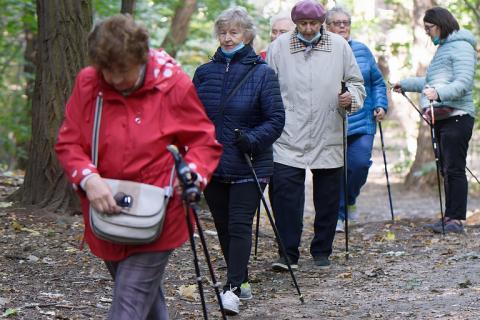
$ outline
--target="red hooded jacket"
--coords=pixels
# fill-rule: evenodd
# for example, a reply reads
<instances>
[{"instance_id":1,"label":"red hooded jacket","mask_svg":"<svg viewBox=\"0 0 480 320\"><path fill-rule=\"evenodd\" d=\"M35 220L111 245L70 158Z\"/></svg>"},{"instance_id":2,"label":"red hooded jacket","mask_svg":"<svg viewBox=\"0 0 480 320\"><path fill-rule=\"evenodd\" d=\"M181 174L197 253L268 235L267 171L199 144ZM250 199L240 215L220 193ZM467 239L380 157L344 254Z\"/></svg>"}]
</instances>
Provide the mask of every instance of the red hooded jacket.
<instances>
[{"instance_id":1,"label":"red hooded jacket","mask_svg":"<svg viewBox=\"0 0 480 320\"><path fill-rule=\"evenodd\" d=\"M223 148L215 139L214 127L206 115L191 81L171 57L163 51L151 50L147 67L143 86L128 96L124 96L109 86L98 71L91 66L82 70L77 77L74 89L66 107L65 118L59 132L55 149L59 160L75 189L80 190L79 185L83 178L92 173L98 173L101 177L135 181L163 187L168 185L170 174L174 163L171 155L166 149L167 145L174 144L181 150L188 150L184 155L186 161L200 176L204 187L217 165ZM144 245L121 245L102 240L94 235L89 224L89 203L84 192L79 190L85 226L85 239L93 253L104 260L116 261L121 260L134 253L142 252L171 250L180 246L188 239L188 234L184 210L178 191L170 201L161 235L155 242ZM103 112L100 126L97 168L92 164L91 155L92 131L96 100L99 94L103 96Z\"/></svg>"}]
</instances>

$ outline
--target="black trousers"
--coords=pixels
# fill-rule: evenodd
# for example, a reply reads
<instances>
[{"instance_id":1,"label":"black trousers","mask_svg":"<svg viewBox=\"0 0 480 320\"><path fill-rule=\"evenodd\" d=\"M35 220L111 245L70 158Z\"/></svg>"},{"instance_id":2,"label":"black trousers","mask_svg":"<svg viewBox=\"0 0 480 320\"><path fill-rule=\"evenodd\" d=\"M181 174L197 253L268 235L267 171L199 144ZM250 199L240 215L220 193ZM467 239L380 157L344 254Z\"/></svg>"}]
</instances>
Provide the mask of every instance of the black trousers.
<instances>
[{"instance_id":1,"label":"black trousers","mask_svg":"<svg viewBox=\"0 0 480 320\"><path fill-rule=\"evenodd\" d=\"M235 287L239 288L242 283L248 280L248 263L251 251L252 241L252 227L253 219L261 197L256 183L252 182L240 183L234 184L224 183L212 180L203 192L213 217L219 240L224 257L227 264L227 280L225 288ZM261 184L263 190L267 184Z\"/></svg>"},{"instance_id":2,"label":"black trousers","mask_svg":"<svg viewBox=\"0 0 480 320\"><path fill-rule=\"evenodd\" d=\"M438 138L440 155L441 171L444 178L445 198L445 216L452 219L466 220L467 201L468 193L468 184L465 171L466 165L466 160L469 143L472 133L474 122L474 118L468 115L452 117L436 122L435 126L436 134Z\"/></svg>"},{"instance_id":3,"label":"black trousers","mask_svg":"<svg viewBox=\"0 0 480 320\"><path fill-rule=\"evenodd\" d=\"M278 163L274 163L274 174L270 182L272 206L277 227L282 241L286 249L288 257L292 263L297 263L300 255L299 248L303 226L303 218L305 198L305 169L288 166ZM310 246L310 252L313 257L328 256L332 253L332 247L335 234L335 229L338 217L340 188L343 167L331 169L312 169L313 179L313 197L315 212L314 230L315 234Z\"/></svg>"}]
</instances>

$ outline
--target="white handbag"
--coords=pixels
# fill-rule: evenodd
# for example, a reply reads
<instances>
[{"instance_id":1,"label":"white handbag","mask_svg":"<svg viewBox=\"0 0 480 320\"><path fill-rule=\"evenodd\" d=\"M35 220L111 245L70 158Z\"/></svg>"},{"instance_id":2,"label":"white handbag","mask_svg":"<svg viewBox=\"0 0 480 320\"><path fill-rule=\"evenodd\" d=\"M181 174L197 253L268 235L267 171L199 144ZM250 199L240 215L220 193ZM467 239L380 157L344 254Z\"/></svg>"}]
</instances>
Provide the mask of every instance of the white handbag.
<instances>
[{"instance_id":1,"label":"white handbag","mask_svg":"<svg viewBox=\"0 0 480 320\"><path fill-rule=\"evenodd\" d=\"M131 245L145 244L150 243L157 239L161 233L168 203L173 194L173 183L175 175L175 171L172 167L169 186L162 188L155 186L131 181L111 179L102 179L110 186L113 195L118 205L122 207L122 212L112 214L99 212L91 206L89 212L91 229L97 237L115 243ZM92 139L92 156L93 164L97 166L98 156L98 141L103 102L101 95L97 97Z\"/></svg>"}]
</instances>

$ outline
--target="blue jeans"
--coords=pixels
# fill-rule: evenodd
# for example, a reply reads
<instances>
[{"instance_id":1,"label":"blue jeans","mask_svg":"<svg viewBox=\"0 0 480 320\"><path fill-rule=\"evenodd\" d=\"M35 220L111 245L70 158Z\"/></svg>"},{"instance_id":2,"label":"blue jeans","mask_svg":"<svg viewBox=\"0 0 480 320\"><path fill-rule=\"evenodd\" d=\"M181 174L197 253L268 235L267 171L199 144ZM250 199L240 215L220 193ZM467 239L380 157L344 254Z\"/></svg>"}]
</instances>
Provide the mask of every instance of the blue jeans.
<instances>
[{"instance_id":1,"label":"blue jeans","mask_svg":"<svg viewBox=\"0 0 480 320\"><path fill-rule=\"evenodd\" d=\"M354 205L362 187L366 183L370 166L371 166L372 162L371 158L374 138L374 135L354 135L348 136L347 143L347 180L348 198L347 205ZM340 192L340 196L339 219L345 220L345 204L343 174L342 175L342 182Z\"/></svg>"},{"instance_id":2,"label":"blue jeans","mask_svg":"<svg viewBox=\"0 0 480 320\"><path fill-rule=\"evenodd\" d=\"M300 255L299 248L303 226L303 219L305 196L305 179L306 169L293 167L274 162L274 173L270 182L272 205L276 225L278 229L281 240L285 247L286 251L291 263L297 263ZM331 169L312 169L313 179L313 198L315 210L314 231L315 234L310 246L310 252L313 257L328 257L332 252L332 247L335 234L339 200L338 197L339 192L341 175L343 167Z\"/></svg>"},{"instance_id":3,"label":"blue jeans","mask_svg":"<svg viewBox=\"0 0 480 320\"><path fill-rule=\"evenodd\" d=\"M162 287L163 276L171 251L166 251L162 252L150 252L134 254L121 261L116 262L108 261L104 261L115 282L113 293L113 299L109 313L108 319L115 320L168 320L169 318Z\"/></svg>"}]
</instances>

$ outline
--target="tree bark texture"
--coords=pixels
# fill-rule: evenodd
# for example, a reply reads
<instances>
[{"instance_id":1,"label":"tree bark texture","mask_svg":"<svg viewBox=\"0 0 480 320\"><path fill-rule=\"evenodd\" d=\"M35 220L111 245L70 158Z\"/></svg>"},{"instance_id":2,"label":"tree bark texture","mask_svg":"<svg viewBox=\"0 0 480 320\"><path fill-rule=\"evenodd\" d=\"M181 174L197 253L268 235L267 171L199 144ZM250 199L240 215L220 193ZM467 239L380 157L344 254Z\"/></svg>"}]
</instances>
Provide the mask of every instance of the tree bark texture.
<instances>
[{"instance_id":1,"label":"tree bark texture","mask_svg":"<svg viewBox=\"0 0 480 320\"><path fill-rule=\"evenodd\" d=\"M406 177L405 182L406 187L417 187L417 188L433 186L436 182L436 170L431 170L427 173L420 174L425 164L430 163L434 161L434 156L429 126L422 120L419 125L419 132L417 138L417 146L415 158L409 172ZM436 5L435 1L429 0L414 0L413 16L414 42L413 50L414 62L417 67L416 76L425 76L427 68L433 56L434 49L432 44L427 46L425 41L430 41L427 35L425 35L423 19L426 10ZM417 102L417 107L421 107Z\"/></svg>"},{"instance_id":2,"label":"tree bark texture","mask_svg":"<svg viewBox=\"0 0 480 320\"><path fill-rule=\"evenodd\" d=\"M29 152L29 159L24 184L19 191L22 202L28 205L32 205L50 210L63 211L78 205L76 198L70 185L64 177L63 172L56 159L54 148L57 132L63 118L65 105L73 87L76 75L86 62L87 49L87 36L92 26L92 9L91 0L37 0L38 32L38 43L36 55L36 75L32 106L32 140Z\"/></svg>"},{"instance_id":3,"label":"tree bark texture","mask_svg":"<svg viewBox=\"0 0 480 320\"><path fill-rule=\"evenodd\" d=\"M122 0L121 9L121 13L124 14L128 13L129 14L133 16L134 15L136 0Z\"/></svg>"},{"instance_id":4,"label":"tree bark texture","mask_svg":"<svg viewBox=\"0 0 480 320\"><path fill-rule=\"evenodd\" d=\"M173 57L175 57L178 51L183 44L186 40L188 33L189 26L192 16L196 9L197 0L182 0L177 7L169 30L161 46L163 48Z\"/></svg>"}]
</instances>

